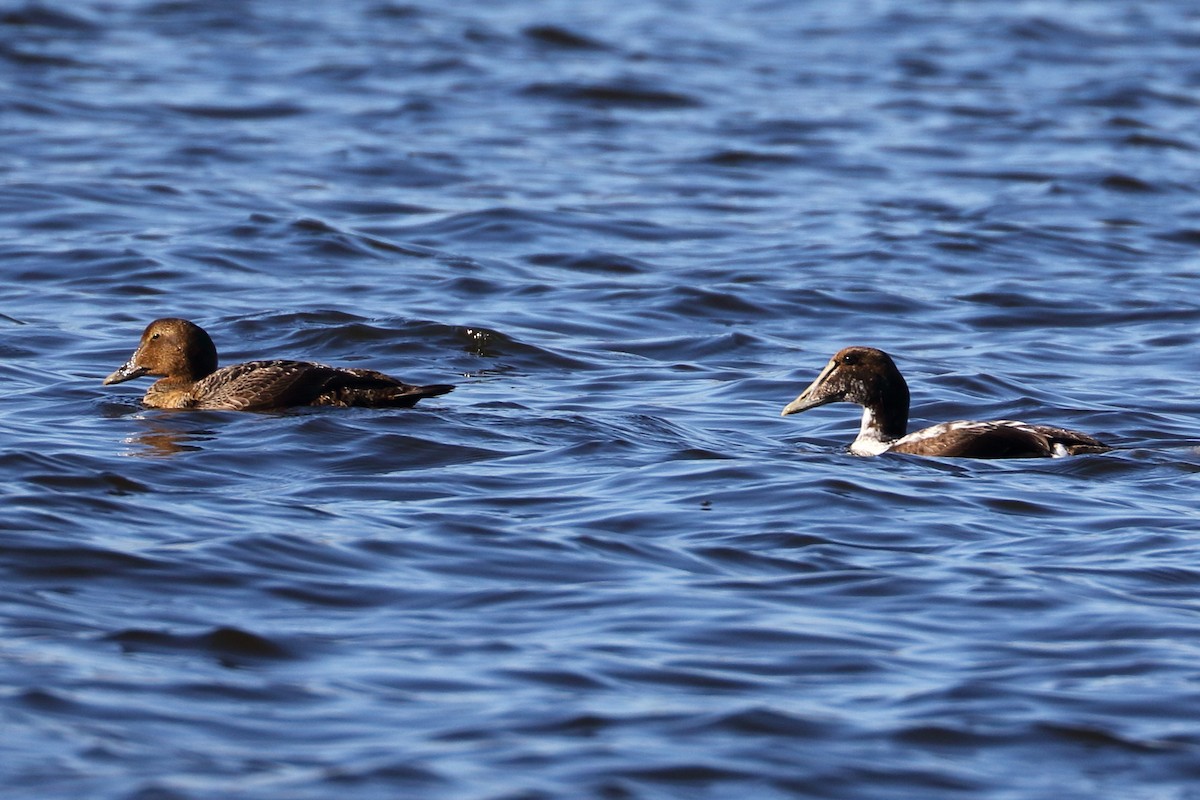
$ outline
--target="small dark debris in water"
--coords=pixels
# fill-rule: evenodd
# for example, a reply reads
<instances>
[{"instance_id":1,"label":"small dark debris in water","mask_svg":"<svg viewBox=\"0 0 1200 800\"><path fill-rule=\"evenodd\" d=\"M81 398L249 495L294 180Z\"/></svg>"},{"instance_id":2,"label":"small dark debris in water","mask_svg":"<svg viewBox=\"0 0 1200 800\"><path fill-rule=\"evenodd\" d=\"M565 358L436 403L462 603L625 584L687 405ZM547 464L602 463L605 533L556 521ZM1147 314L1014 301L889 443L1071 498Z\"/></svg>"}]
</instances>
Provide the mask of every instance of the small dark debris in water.
<instances>
[{"instance_id":1,"label":"small dark debris in water","mask_svg":"<svg viewBox=\"0 0 1200 800\"><path fill-rule=\"evenodd\" d=\"M107 640L117 642L126 653L147 652L202 652L214 657L225 666L236 666L245 662L266 659L282 659L291 656L286 649L267 638L232 627L220 627L199 635L182 635L161 631L141 629L130 629L106 636Z\"/></svg>"},{"instance_id":2,"label":"small dark debris in water","mask_svg":"<svg viewBox=\"0 0 1200 800\"><path fill-rule=\"evenodd\" d=\"M534 83L525 88L524 94L549 98L565 102L574 102L604 107L647 108L677 109L698 107L703 104L697 99L687 94L660 89L639 86L606 84L586 85L567 83Z\"/></svg>"},{"instance_id":3,"label":"small dark debris in water","mask_svg":"<svg viewBox=\"0 0 1200 800\"><path fill-rule=\"evenodd\" d=\"M78 708L77 703L49 690L36 688L24 690L18 697L18 702L28 707L39 711L60 712L77 712Z\"/></svg>"},{"instance_id":4,"label":"small dark debris in water","mask_svg":"<svg viewBox=\"0 0 1200 800\"><path fill-rule=\"evenodd\" d=\"M942 74L943 70L936 62L925 58L908 56L902 56L897 61L897 66L907 75L914 78L933 77Z\"/></svg>"},{"instance_id":5,"label":"small dark debris in water","mask_svg":"<svg viewBox=\"0 0 1200 800\"><path fill-rule=\"evenodd\" d=\"M286 658L289 654L285 649L267 638L235 628L221 627L204 637L205 643L213 652L224 657L275 658Z\"/></svg>"},{"instance_id":6,"label":"small dark debris in water","mask_svg":"<svg viewBox=\"0 0 1200 800\"><path fill-rule=\"evenodd\" d=\"M328 224L318 219L310 218L302 218L295 221L292 225L293 228L304 231L322 233L333 233L338 231Z\"/></svg>"},{"instance_id":7,"label":"small dark debris in water","mask_svg":"<svg viewBox=\"0 0 1200 800\"><path fill-rule=\"evenodd\" d=\"M0 46L0 58L18 65L48 67L61 67L65 68L80 67L82 63L70 58L50 55L21 50L6 46Z\"/></svg>"},{"instance_id":8,"label":"small dark debris in water","mask_svg":"<svg viewBox=\"0 0 1200 800\"><path fill-rule=\"evenodd\" d=\"M1149 127L1147 124L1135 118L1127 116L1115 116L1108 120L1107 124L1113 127L1136 128L1142 128Z\"/></svg>"},{"instance_id":9,"label":"small dark debris in water","mask_svg":"<svg viewBox=\"0 0 1200 800\"><path fill-rule=\"evenodd\" d=\"M541 44L568 49L585 49L600 50L607 49L603 44L587 37L564 28L553 25L536 25L525 28L523 32L525 36Z\"/></svg>"},{"instance_id":10,"label":"small dark debris in water","mask_svg":"<svg viewBox=\"0 0 1200 800\"><path fill-rule=\"evenodd\" d=\"M415 6L410 4L379 4L369 11L369 15L384 18L403 19L420 16L422 14L422 10Z\"/></svg>"},{"instance_id":11,"label":"small dark debris in water","mask_svg":"<svg viewBox=\"0 0 1200 800\"><path fill-rule=\"evenodd\" d=\"M1168 138L1138 133L1128 135L1122 140L1123 144L1140 147L1163 149L1173 149L1187 151L1193 151L1197 148L1184 141Z\"/></svg>"},{"instance_id":12,"label":"small dark debris in water","mask_svg":"<svg viewBox=\"0 0 1200 800\"><path fill-rule=\"evenodd\" d=\"M1189 245L1200 246L1200 229L1192 228L1188 228L1168 232L1157 236L1162 240Z\"/></svg>"},{"instance_id":13,"label":"small dark debris in water","mask_svg":"<svg viewBox=\"0 0 1200 800\"><path fill-rule=\"evenodd\" d=\"M628 257L601 251L589 251L582 253L539 253L528 257L529 263L540 266L550 266L582 272L631 275L646 272L647 268L644 263Z\"/></svg>"},{"instance_id":14,"label":"small dark debris in water","mask_svg":"<svg viewBox=\"0 0 1200 800\"><path fill-rule=\"evenodd\" d=\"M88 20L59 11L55 11L42 7L37 4L30 4L21 9L11 10L0 15L0 24L14 26L23 26L40 27L64 30L88 31L93 30L97 27Z\"/></svg>"},{"instance_id":15,"label":"small dark debris in water","mask_svg":"<svg viewBox=\"0 0 1200 800\"><path fill-rule=\"evenodd\" d=\"M165 104L163 107L187 116L210 119L223 120L267 120L285 118L300 115L307 111L304 107L288 103L263 103L265 104L240 106L236 105L174 104Z\"/></svg>"},{"instance_id":16,"label":"small dark debris in water","mask_svg":"<svg viewBox=\"0 0 1200 800\"><path fill-rule=\"evenodd\" d=\"M1135 193L1148 193L1157 192L1158 188L1151 184L1134 177L1122 174L1113 174L1104 178L1100 183L1104 188L1116 191Z\"/></svg>"},{"instance_id":17,"label":"small dark debris in water","mask_svg":"<svg viewBox=\"0 0 1200 800\"><path fill-rule=\"evenodd\" d=\"M796 163L796 157L790 154L736 149L722 149L701 158L700 162L716 166L729 167L786 164Z\"/></svg>"}]
</instances>

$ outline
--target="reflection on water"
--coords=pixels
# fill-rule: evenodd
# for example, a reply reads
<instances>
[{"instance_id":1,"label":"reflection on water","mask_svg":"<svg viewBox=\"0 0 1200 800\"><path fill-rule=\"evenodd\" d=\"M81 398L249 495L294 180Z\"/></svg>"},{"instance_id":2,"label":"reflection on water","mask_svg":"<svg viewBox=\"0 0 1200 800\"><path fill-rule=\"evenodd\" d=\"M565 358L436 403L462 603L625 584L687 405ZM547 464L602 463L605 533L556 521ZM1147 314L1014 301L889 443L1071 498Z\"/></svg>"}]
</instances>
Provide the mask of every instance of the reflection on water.
<instances>
[{"instance_id":1,"label":"reflection on water","mask_svg":"<svg viewBox=\"0 0 1200 800\"><path fill-rule=\"evenodd\" d=\"M219 428L209 426L197 427L195 417L203 415L191 413L165 413L156 411L136 414L133 419L137 420L141 429L136 433L123 439L123 443L131 447L124 455L139 457L160 458L183 452L192 452L204 449L201 443L217 440Z\"/></svg>"}]
</instances>

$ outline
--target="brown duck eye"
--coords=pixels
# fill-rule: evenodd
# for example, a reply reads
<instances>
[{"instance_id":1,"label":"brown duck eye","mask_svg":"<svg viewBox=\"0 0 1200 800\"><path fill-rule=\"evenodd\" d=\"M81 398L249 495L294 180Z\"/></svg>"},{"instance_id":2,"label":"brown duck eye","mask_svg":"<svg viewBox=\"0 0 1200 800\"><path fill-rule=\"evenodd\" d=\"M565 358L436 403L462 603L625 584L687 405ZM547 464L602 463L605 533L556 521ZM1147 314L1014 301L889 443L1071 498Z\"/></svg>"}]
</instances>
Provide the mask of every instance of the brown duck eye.
<instances>
[{"instance_id":1,"label":"brown duck eye","mask_svg":"<svg viewBox=\"0 0 1200 800\"><path fill-rule=\"evenodd\" d=\"M153 333L150 338L152 340L156 340L160 337L160 333Z\"/></svg>"},{"instance_id":2,"label":"brown duck eye","mask_svg":"<svg viewBox=\"0 0 1200 800\"><path fill-rule=\"evenodd\" d=\"M842 363L848 365L852 365L856 363L857 359L854 354L847 354L842 357Z\"/></svg>"}]
</instances>

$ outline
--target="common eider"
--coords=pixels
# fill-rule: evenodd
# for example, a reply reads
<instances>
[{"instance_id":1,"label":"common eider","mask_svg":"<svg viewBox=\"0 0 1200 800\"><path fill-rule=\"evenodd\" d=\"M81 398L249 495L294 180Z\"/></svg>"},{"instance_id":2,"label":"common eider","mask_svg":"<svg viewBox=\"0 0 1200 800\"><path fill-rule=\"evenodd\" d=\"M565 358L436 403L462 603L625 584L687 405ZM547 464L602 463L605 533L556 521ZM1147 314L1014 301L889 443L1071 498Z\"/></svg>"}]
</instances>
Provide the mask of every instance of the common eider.
<instances>
[{"instance_id":1,"label":"common eider","mask_svg":"<svg viewBox=\"0 0 1200 800\"><path fill-rule=\"evenodd\" d=\"M373 370L334 367L311 362L287 360L250 361L218 369L218 353L207 332L187 319L165 318L152 321L144 330L139 345L128 361L102 381L104 385L116 384L146 375L160 377L146 392L143 402L152 408L262 411L300 406L321 406L410 407L423 398L445 394L455 388L451 385L412 385Z\"/></svg>"},{"instance_id":2,"label":"common eider","mask_svg":"<svg viewBox=\"0 0 1200 800\"><path fill-rule=\"evenodd\" d=\"M864 407L861 428L849 451L857 455L874 455L891 452L928 456L977 458L1014 458L1055 457L1109 451L1110 447L1089 435L1071 430L1010 420L946 422L906 434L910 405L908 386L889 355L872 347L852 346L837 352L813 382L781 412L785 416L836 402L850 402Z\"/></svg>"}]
</instances>

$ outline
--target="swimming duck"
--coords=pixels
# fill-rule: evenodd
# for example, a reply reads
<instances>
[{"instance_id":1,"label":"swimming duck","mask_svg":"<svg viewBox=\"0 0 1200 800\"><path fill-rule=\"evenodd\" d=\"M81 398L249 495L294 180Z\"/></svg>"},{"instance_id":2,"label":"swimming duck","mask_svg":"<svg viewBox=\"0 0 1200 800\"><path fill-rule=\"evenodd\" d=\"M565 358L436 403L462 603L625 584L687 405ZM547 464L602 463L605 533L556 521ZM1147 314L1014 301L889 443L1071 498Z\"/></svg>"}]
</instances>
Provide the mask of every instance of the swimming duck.
<instances>
[{"instance_id":1,"label":"swimming duck","mask_svg":"<svg viewBox=\"0 0 1200 800\"><path fill-rule=\"evenodd\" d=\"M333 367L311 362L284 360L249 361L219 369L216 347L205 330L185 319L165 318L152 321L144 330L138 347L127 362L102 381L104 385L116 384L146 375L162 377L148 388L143 403L152 408L262 411L297 406L324 406L411 407L421 399L447 393L455 387L448 385L415 386L373 370Z\"/></svg>"},{"instance_id":2,"label":"swimming duck","mask_svg":"<svg viewBox=\"0 0 1200 800\"><path fill-rule=\"evenodd\" d=\"M1104 452L1111 448L1087 434L1060 428L1008 420L947 422L906 434L910 403L907 384L889 355L875 348L856 346L845 348L836 353L815 380L781 412L785 416L839 401L854 403L864 408L860 431L849 450L856 455L875 455L892 452L929 456L983 458L1059 457L1069 455Z\"/></svg>"}]
</instances>

